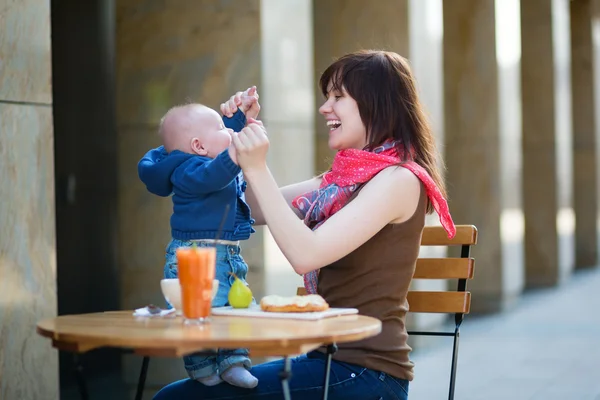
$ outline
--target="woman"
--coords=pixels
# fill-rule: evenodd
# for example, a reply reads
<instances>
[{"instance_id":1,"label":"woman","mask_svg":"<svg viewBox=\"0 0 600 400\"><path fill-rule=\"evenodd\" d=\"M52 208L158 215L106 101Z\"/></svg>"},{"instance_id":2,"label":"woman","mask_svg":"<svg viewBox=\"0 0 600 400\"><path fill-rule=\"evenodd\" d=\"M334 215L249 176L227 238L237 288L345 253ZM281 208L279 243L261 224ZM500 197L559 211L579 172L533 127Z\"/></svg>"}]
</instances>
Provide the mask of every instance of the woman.
<instances>
[{"instance_id":1,"label":"woman","mask_svg":"<svg viewBox=\"0 0 600 400\"><path fill-rule=\"evenodd\" d=\"M405 318L408 308L406 297L415 267L426 213L436 210L451 237L454 233L454 226L448 213L443 182L439 171L433 137L420 103L412 74L406 60L395 53L379 51L360 51L340 58L323 73L319 83L326 100L318 110L325 118L329 131L329 147L337 151L331 170L321 176L279 189L266 164L268 138L261 123L252 123L233 138L238 161L252 190L247 196L256 223L267 224L278 245L297 273L304 275L306 290L319 293L333 307L355 307L362 313L382 320L382 332L374 338L340 345L332 364L329 399L407 399L409 381L413 379L413 365L409 358ZM278 374L282 368L282 360L254 366L252 372L259 380L258 386L251 390L225 385L207 387L189 380L176 382L162 389L154 399L282 399L282 391ZM321 397L326 356L322 349L292 360L291 394L293 399L313 399ZM237 110L239 93L220 107L225 116Z\"/></svg>"}]
</instances>

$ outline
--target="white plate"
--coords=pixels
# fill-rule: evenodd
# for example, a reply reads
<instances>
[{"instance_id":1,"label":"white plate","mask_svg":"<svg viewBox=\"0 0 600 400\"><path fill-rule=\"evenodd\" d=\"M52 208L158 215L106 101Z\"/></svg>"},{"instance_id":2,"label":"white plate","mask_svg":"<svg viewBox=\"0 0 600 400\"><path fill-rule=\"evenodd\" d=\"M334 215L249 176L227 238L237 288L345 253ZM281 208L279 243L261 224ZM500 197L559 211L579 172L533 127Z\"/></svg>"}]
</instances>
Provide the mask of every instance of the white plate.
<instances>
[{"instance_id":1,"label":"white plate","mask_svg":"<svg viewBox=\"0 0 600 400\"><path fill-rule=\"evenodd\" d=\"M343 315L357 314L358 310L354 308L331 308L325 311L315 312L294 313L282 312L266 312L261 310L260 305L252 305L248 308L244 309L236 309L230 306L224 307L218 307L212 308L212 315L219 316L237 316L248 317L271 318L288 319L311 320L316 320Z\"/></svg>"}]
</instances>

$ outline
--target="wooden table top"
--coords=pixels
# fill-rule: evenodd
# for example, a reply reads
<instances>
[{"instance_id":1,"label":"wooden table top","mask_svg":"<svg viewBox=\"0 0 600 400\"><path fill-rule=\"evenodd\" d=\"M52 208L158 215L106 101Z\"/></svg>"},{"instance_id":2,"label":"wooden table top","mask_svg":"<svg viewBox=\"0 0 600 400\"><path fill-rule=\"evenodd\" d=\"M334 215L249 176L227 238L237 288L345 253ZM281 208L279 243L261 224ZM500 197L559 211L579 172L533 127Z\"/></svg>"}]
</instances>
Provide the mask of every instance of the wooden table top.
<instances>
[{"instance_id":1,"label":"wooden table top","mask_svg":"<svg viewBox=\"0 0 600 400\"><path fill-rule=\"evenodd\" d=\"M52 340L54 347L65 351L83 352L102 347L108 347L132 349L136 354L152 356L179 357L196 351L220 348L249 348L251 356L281 356L306 353L325 344L350 342L374 336L381 332L381 322L375 318L358 315L348 315L329 318L315 321L227 316L212 316L208 324L197 326L183 325L183 317L134 317L132 311L107 312L75 315L66 315L40 321L37 326L37 333Z\"/></svg>"}]
</instances>

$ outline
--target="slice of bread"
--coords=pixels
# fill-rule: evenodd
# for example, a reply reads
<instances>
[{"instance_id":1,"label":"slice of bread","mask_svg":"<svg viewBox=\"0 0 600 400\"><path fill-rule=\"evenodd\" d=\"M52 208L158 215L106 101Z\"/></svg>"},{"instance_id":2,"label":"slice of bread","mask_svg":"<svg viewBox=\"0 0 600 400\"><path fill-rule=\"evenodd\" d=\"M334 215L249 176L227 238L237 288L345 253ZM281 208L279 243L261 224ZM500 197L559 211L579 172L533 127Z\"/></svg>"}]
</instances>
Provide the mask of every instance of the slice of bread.
<instances>
[{"instance_id":1,"label":"slice of bread","mask_svg":"<svg viewBox=\"0 0 600 400\"><path fill-rule=\"evenodd\" d=\"M263 297L260 303L261 309L266 312L288 312L292 313L315 312L329 310L329 305L320 295L312 294L313 295L293 296L287 296L270 295Z\"/></svg>"}]
</instances>

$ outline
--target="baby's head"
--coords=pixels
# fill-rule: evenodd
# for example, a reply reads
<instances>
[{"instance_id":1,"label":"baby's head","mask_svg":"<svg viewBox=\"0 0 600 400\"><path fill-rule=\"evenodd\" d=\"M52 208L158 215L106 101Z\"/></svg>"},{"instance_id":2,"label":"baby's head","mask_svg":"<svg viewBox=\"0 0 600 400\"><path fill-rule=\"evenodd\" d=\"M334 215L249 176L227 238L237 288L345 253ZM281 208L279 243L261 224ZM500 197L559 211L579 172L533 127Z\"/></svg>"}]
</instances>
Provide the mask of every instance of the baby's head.
<instances>
[{"instance_id":1,"label":"baby's head","mask_svg":"<svg viewBox=\"0 0 600 400\"><path fill-rule=\"evenodd\" d=\"M201 104L188 104L170 109L161 120L159 130L166 151L170 153L174 150L179 150L183 152L213 158L230 146L231 142L230 130L225 127L221 118L217 112Z\"/></svg>"}]
</instances>

